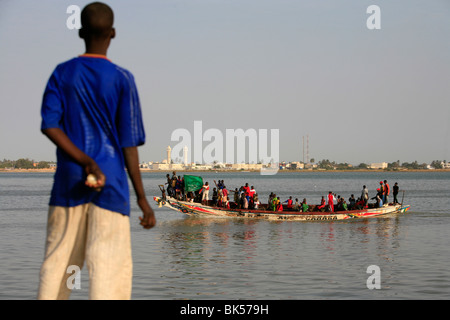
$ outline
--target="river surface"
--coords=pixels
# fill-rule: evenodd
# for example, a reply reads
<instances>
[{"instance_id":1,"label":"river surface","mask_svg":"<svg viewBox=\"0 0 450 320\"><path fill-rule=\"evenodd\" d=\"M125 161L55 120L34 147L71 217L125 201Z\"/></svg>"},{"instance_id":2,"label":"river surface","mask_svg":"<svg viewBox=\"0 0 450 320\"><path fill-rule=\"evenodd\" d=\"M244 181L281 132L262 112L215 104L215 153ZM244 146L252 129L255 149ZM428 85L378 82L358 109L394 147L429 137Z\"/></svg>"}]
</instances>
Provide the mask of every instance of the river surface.
<instances>
[{"instance_id":1,"label":"river surface","mask_svg":"<svg viewBox=\"0 0 450 320\"><path fill-rule=\"evenodd\" d=\"M346 199L352 194L358 197L364 184L368 186L370 198L374 196L380 180L387 179L392 187L396 181L400 186L399 200L413 207L406 213L367 219L357 219L349 221L317 222L245 220L241 218L212 218L190 217L172 210L160 208L151 200L156 213L157 227L145 231L139 224L139 212L134 200L131 215L134 270L132 298L138 300L146 299L159 300L223 300L250 299L254 300L341 299L450 299L450 172L298 172L294 173L280 172L273 176L263 176L256 173L201 173L205 181L223 180L230 191L247 183L254 186L262 202L266 202L270 192L276 193L284 201L289 197L307 199L310 204L319 203L321 197L332 191ZM48 203L53 177L52 173L1 173L0 178L0 242L0 299L35 299L44 249ZM146 173L142 175L149 199L160 193L157 185L165 182L165 173ZM88 298L88 277L85 268L81 271L81 288L73 291L71 299L83 300ZM368 289L378 283L380 288Z\"/></svg>"}]
</instances>

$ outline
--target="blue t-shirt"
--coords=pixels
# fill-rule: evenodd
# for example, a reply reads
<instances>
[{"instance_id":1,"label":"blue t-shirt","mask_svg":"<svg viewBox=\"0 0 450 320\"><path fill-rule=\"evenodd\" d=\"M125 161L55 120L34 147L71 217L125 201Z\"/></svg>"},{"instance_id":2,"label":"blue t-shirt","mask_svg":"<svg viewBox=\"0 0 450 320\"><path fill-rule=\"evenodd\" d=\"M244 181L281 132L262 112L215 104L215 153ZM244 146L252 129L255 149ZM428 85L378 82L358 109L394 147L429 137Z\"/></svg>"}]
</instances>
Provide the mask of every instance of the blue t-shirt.
<instances>
[{"instance_id":1,"label":"blue t-shirt","mask_svg":"<svg viewBox=\"0 0 450 320\"><path fill-rule=\"evenodd\" d=\"M57 148L57 167L50 199L50 205L69 207L91 202L102 208L126 215L130 213L129 188L122 148L142 145L146 141L137 89L132 74L128 71L114 64L103 56L81 55L57 66L50 78L44 93L41 112L42 116L41 130L49 128L59 128L64 131L73 143L84 152L96 161L106 177L105 185L99 193L85 186L86 175L83 168L72 160L65 152Z\"/></svg>"}]
</instances>

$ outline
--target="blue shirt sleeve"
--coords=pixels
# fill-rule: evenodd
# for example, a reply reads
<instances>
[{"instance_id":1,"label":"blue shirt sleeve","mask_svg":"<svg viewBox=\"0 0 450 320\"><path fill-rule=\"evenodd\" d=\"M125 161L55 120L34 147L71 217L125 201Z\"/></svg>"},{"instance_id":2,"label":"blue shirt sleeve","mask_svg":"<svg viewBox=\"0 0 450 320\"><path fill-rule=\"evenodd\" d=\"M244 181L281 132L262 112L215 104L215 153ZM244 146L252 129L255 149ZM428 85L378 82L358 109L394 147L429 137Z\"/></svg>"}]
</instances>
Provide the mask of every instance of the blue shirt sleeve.
<instances>
[{"instance_id":1,"label":"blue shirt sleeve","mask_svg":"<svg viewBox=\"0 0 450 320\"><path fill-rule=\"evenodd\" d=\"M145 132L143 124L141 108L137 89L135 83L134 78L130 72L122 70L124 76L121 93L119 100L119 104L116 121L117 128L118 130L119 142L122 148L127 147L131 147L143 145L145 142Z\"/></svg>"},{"instance_id":2,"label":"blue shirt sleeve","mask_svg":"<svg viewBox=\"0 0 450 320\"><path fill-rule=\"evenodd\" d=\"M42 122L41 123L41 130L49 128L61 128L61 121L63 113L63 104L61 98L60 92L58 86L57 74L56 69L52 74L47 84L46 88L44 92L42 104L41 109Z\"/></svg>"}]
</instances>

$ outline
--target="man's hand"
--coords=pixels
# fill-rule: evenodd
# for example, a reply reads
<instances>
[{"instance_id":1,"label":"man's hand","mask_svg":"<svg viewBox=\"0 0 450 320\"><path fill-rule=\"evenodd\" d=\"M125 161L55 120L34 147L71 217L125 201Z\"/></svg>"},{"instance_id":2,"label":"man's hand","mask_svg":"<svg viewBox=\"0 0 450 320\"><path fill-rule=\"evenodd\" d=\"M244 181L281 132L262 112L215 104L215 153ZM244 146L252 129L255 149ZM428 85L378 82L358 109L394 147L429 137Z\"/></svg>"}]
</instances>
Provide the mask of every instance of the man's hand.
<instances>
[{"instance_id":1,"label":"man's hand","mask_svg":"<svg viewBox=\"0 0 450 320\"><path fill-rule=\"evenodd\" d=\"M140 208L143 213L143 217L138 217L141 221L140 224L146 229L150 229L156 225L156 221L153 210L150 206L146 198L139 167L139 160L137 147L126 147L128 148L123 148L123 152L125 160L126 167L130 178L137 196L137 201Z\"/></svg>"},{"instance_id":2,"label":"man's hand","mask_svg":"<svg viewBox=\"0 0 450 320\"><path fill-rule=\"evenodd\" d=\"M96 191L100 191L105 184L106 177L105 176L95 161L91 158L85 153L76 146L60 128L50 128L42 130L42 131L56 146L62 150L71 158L77 163L84 168L86 175L93 174L97 181L93 183L86 183L87 186L96 190Z\"/></svg>"},{"instance_id":3,"label":"man's hand","mask_svg":"<svg viewBox=\"0 0 450 320\"><path fill-rule=\"evenodd\" d=\"M140 221L140 225L141 225L146 229L150 229L156 225L156 220L153 209L151 207L148 203L147 198L143 198L138 200L138 204L140 208L143 213L143 217L139 217Z\"/></svg>"},{"instance_id":4,"label":"man's hand","mask_svg":"<svg viewBox=\"0 0 450 320\"><path fill-rule=\"evenodd\" d=\"M92 179L94 180L86 179L85 184L87 186L90 188L94 189L96 191L101 191L105 184L106 178L105 176L95 161L94 162L93 160L88 162L85 166L85 172L88 178L91 174L92 175L96 178Z\"/></svg>"}]
</instances>

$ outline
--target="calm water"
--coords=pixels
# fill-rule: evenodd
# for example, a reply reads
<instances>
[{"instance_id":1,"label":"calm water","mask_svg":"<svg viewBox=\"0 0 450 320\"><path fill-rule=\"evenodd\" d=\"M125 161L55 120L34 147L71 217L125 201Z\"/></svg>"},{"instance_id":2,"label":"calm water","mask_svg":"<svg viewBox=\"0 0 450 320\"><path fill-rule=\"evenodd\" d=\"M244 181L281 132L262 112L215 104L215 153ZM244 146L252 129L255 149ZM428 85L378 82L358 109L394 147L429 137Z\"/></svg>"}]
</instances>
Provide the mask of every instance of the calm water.
<instances>
[{"instance_id":1,"label":"calm water","mask_svg":"<svg viewBox=\"0 0 450 320\"><path fill-rule=\"evenodd\" d=\"M369 187L369 196L374 196L379 181L387 179L392 187L396 181L405 192L405 202L413 206L408 213L364 220L341 222L300 222L290 221L276 222L253 220L188 217L181 213L154 206L159 224L150 231L142 229L138 223L139 213L134 205L131 217L134 264L133 299L228 299L446 299L450 299L450 173L307 173L280 173L274 176L261 176L256 173L203 173L204 180L213 183L213 179L223 179L229 190L247 183L254 186L264 203L272 190L285 200L290 196L307 199L309 203L316 203L331 190L347 199L353 193L358 197L364 183ZM40 265L43 255L48 201L53 175L45 173L2 173L0 177L1 250L0 255L0 299L35 299ZM165 182L165 173L143 173L145 187L149 196L160 195L157 185ZM381 271L381 290L368 290L366 283L369 275L367 267L377 265ZM73 290L72 299L86 299L88 295L87 271L83 270L81 276L81 290Z\"/></svg>"}]
</instances>

